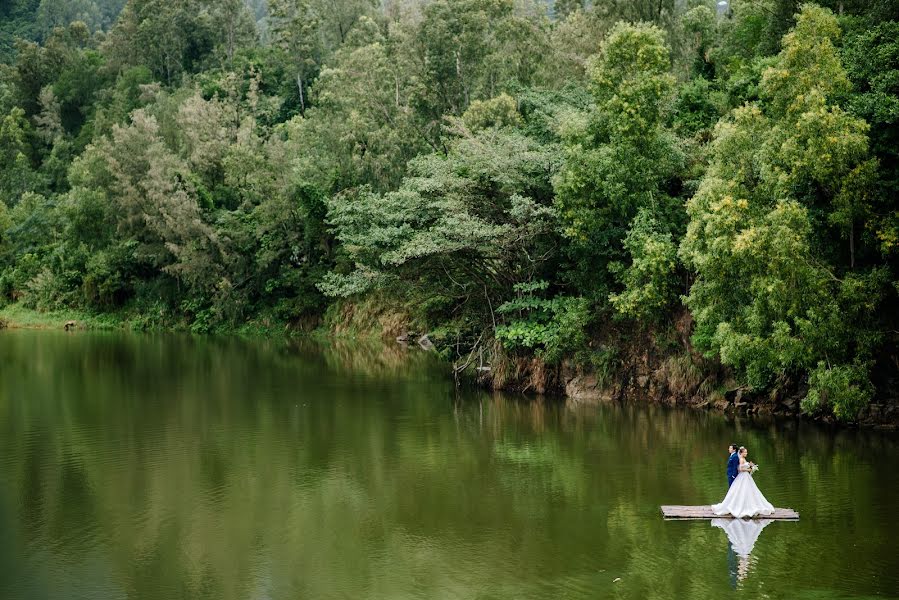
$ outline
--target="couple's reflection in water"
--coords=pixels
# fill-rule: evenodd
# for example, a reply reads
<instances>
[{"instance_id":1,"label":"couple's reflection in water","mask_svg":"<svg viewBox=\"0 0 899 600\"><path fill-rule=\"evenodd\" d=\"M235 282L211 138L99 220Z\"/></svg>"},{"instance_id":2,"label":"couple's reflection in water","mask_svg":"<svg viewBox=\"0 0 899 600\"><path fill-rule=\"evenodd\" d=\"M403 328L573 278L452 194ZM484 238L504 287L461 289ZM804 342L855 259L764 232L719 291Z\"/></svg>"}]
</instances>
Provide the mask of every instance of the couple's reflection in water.
<instances>
[{"instance_id":1,"label":"couple's reflection in water","mask_svg":"<svg viewBox=\"0 0 899 600\"><path fill-rule=\"evenodd\" d=\"M731 586L736 589L743 580L748 576L752 566L751 553L756 542L762 530L773 521L766 519L760 519L717 518L711 520L711 525L724 530L728 539L728 549L727 553L728 565Z\"/></svg>"}]
</instances>

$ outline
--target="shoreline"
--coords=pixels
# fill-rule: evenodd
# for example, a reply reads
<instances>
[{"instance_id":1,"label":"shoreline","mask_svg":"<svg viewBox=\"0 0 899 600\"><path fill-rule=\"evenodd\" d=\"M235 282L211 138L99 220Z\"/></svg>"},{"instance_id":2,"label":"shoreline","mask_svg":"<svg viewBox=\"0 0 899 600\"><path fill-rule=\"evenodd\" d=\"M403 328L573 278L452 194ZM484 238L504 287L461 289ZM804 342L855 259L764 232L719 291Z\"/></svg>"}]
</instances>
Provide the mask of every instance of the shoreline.
<instances>
[{"instance_id":1,"label":"shoreline","mask_svg":"<svg viewBox=\"0 0 899 600\"><path fill-rule=\"evenodd\" d=\"M565 364L551 368L535 358L508 359L498 370L472 377L472 383L490 390L546 397L569 405L638 404L688 408L742 417L767 416L794 418L847 429L858 428L891 431L899 430L899 404L875 401L863 408L855 422L840 422L829 415L810 415L800 412L797 393L783 396L757 394L740 387L726 389L704 385L712 376L695 377L696 381L686 382L672 375L671 364L679 359L676 355L654 356L645 349L640 355L627 354L613 371L603 376ZM282 324L252 321L237 327L210 333L192 332L189 327L158 326L144 327L132 320L111 315L96 315L74 310L40 312L14 303L0 308L0 329L20 330L63 331L66 323L75 321L75 331L128 331L140 333L165 332L229 336L249 339L306 337L324 341L340 339L376 341L386 347L396 343L391 331L375 332L324 325L311 329Z\"/></svg>"}]
</instances>

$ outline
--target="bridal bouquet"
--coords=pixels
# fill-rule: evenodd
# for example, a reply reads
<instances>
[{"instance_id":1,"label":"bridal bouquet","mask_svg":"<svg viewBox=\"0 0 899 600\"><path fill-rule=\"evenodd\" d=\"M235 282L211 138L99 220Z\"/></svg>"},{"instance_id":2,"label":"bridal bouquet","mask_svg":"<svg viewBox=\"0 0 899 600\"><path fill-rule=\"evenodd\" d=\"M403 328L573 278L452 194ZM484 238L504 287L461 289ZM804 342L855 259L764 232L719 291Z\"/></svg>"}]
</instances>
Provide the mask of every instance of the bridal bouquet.
<instances>
[{"instance_id":1,"label":"bridal bouquet","mask_svg":"<svg viewBox=\"0 0 899 600\"><path fill-rule=\"evenodd\" d=\"M749 470L750 474L754 474L759 468L759 466L758 465L754 463L750 463L749 468Z\"/></svg>"}]
</instances>

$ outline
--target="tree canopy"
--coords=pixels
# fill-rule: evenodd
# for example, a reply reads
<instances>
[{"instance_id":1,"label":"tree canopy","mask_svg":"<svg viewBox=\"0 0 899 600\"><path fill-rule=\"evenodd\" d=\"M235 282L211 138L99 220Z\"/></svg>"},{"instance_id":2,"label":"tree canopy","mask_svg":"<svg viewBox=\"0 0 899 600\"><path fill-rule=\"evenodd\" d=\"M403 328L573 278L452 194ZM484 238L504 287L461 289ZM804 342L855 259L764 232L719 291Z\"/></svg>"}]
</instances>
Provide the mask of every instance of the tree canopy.
<instances>
[{"instance_id":1,"label":"tree canopy","mask_svg":"<svg viewBox=\"0 0 899 600\"><path fill-rule=\"evenodd\" d=\"M39 309L67 307L124 315L139 327L188 327L197 332L227 330L251 321L281 324L313 321L337 304L367 301L395 304L451 358L462 364L477 351L488 360L521 359L577 369L603 369L628 342L655 336L657 353L677 352L711 367L704 386L801 397L803 410L852 421L872 398L896 394L899 317L899 134L899 4L893 2L732 0L725 13L711 0L641 2L494 0L373 1L369 0L13 0L0 5L0 303L17 302ZM683 348L663 341L688 322Z\"/></svg>"}]
</instances>

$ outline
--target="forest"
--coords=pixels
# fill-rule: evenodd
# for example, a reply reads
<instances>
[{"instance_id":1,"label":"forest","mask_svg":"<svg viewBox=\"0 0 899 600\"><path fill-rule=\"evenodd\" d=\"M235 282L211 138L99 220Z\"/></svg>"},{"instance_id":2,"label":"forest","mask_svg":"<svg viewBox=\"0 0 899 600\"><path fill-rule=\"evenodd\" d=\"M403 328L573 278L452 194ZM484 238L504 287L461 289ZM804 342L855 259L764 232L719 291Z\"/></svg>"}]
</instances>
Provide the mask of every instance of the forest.
<instances>
[{"instance_id":1,"label":"forest","mask_svg":"<svg viewBox=\"0 0 899 600\"><path fill-rule=\"evenodd\" d=\"M541 390L563 387L563 369L614 378L643 352L672 392L707 398L781 398L808 414L852 422L869 403L899 397L899 0L729 0L554 0L7 0L0 5L0 302L42 311L69 309L113 316L139 329L180 328L200 333L232 331L249 323L288 326L386 324L395 314L406 329L429 338L459 372L488 373L494 386Z\"/></svg>"}]
</instances>

